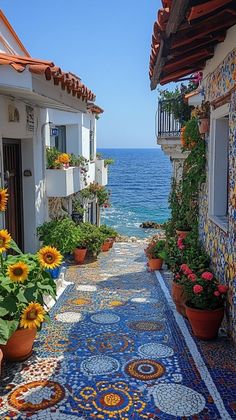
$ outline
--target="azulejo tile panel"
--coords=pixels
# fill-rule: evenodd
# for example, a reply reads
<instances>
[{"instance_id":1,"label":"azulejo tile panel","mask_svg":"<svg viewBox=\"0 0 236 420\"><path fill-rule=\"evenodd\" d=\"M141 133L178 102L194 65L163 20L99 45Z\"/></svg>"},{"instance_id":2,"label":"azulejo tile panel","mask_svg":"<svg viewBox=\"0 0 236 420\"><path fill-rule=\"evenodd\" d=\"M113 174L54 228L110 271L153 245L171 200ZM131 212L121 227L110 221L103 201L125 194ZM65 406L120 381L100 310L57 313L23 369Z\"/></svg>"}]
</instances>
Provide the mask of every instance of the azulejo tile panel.
<instances>
[{"instance_id":1,"label":"azulejo tile panel","mask_svg":"<svg viewBox=\"0 0 236 420\"><path fill-rule=\"evenodd\" d=\"M224 231L213 222L208 216L209 202L209 192L208 188L209 178L209 163L210 159L209 152L207 154L207 181L200 195L200 218L199 222L200 238L211 258L213 270L220 280L229 286L228 301L228 323L227 327L230 334L236 343L236 92L232 90L235 86L236 80L236 51L234 48L225 58L213 73L209 74L204 82L206 98L210 102L221 98L231 91L231 98L229 118L229 137L228 160L228 232ZM210 135L208 140L210 142Z\"/></svg>"},{"instance_id":2,"label":"azulejo tile panel","mask_svg":"<svg viewBox=\"0 0 236 420\"><path fill-rule=\"evenodd\" d=\"M219 419L220 415L212 396L198 370L159 284L154 274L146 271L142 246L138 244L131 244L126 252L127 244L117 244L109 256L100 256L95 270L89 265L68 271L68 277L75 282L67 288L51 312L52 323L46 325L38 335L33 354L28 361L15 365L9 365L5 367L1 386L0 419L64 419L135 419L183 419L188 418L193 420ZM225 381L228 377L232 388L230 393L225 393L225 385L217 382L230 417L234 415L236 396L231 392L235 385L229 365L223 376ZM102 280L103 271L108 274L107 278ZM214 357L212 348L207 357ZM121 304L109 305L115 301ZM89 275L94 272L92 281Z\"/></svg>"}]
</instances>

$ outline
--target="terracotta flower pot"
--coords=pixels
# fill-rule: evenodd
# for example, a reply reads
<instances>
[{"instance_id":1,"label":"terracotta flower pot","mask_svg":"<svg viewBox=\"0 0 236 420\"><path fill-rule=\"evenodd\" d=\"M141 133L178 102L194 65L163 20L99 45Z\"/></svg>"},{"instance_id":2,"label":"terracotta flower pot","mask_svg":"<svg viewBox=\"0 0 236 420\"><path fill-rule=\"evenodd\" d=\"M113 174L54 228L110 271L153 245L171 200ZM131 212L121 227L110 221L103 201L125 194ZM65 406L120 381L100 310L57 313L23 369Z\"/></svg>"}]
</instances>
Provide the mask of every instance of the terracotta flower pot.
<instances>
[{"instance_id":1,"label":"terracotta flower pot","mask_svg":"<svg viewBox=\"0 0 236 420\"><path fill-rule=\"evenodd\" d=\"M175 304L178 312L185 317L187 316L186 314L185 303L186 299L184 293L184 289L182 285L177 283L173 281L172 284L172 297Z\"/></svg>"},{"instance_id":2,"label":"terracotta flower pot","mask_svg":"<svg viewBox=\"0 0 236 420\"><path fill-rule=\"evenodd\" d=\"M207 118L203 118L199 119L199 132L200 134L204 134L209 132L209 119Z\"/></svg>"},{"instance_id":3,"label":"terracotta flower pot","mask_svg":"<svg viewBox=\"0 0 236 420\"><path fill-rule=\"evenodd\" d=\"M164 259L154 258L149 258L148 261L149 268L152 270L160 270L162 268L163 260Z\"/></svg>"},{"instance_id":4,"label":"terracotta flower pot","mask_svg":"<svg viewBox=\"0 0 236 420\"><path fill-rule=\"evenodd\" d=\"M217 337L220 326L224 316L224 307L219 308L214 310L204 310L192 308L186 305L186 313L190 323L193 332L196 337L203 340L209 340L213 339Z\"/></svg>"},{"instance_id":5,"label":"terracotta flower pot","mask_svg":"<svg viewBox=\"0 0 236 420\"><path fill-rule=\"evenodd\" d=\"M14 332L5 345L0 345L0 349L2 350L4 359L8 361L23 361L27 359L32 353L32 349L36 334L37 330L35 329L19 329Z\"/></svg>"},{"instance_id":6,"label":"terracotta flower pot","mask_svg":"<svg viewBox=\"0 0 236 420\"><path fill-rule=\"evenodd\" d=\"M82 264L84 261L87 253L87 249L86 248L80 249L81 248L76 248L73 253L74 259L75 262L79 264Z\"/></svg>"},{"instance_id":7,"label":"terracotta flower pot","mask_svg":"<svg viewBox=\"0 0 236 420\"><path fill-rule=\"evenodd\" d=\"M176 234L177 234L179 238L185 239L190 232L191 231L188 231L176 230Z\"/></svg>"},{"instance_id":8,"label":"terracotta flower pot","mask_svg":"<svg viewBox=\"0 0 236 420\"><path fill-rule=\"evenodd\" d=\"M0 350L0 376L1 374L1 368L3 356L3 353L1 349Z\"/></svg>"},{"instance_id":9,"label":"terracotta flower pot","mask_svg":"<svg viewBox=\"0 0 236 420\"><path fill-rule=\"evenodd\" d=\"M106 252L109 251L109 250L111 246L110 247L110 243L107 239L103 244L101 250L102 248L102 252Z\"/></svg>"}]
</instances>

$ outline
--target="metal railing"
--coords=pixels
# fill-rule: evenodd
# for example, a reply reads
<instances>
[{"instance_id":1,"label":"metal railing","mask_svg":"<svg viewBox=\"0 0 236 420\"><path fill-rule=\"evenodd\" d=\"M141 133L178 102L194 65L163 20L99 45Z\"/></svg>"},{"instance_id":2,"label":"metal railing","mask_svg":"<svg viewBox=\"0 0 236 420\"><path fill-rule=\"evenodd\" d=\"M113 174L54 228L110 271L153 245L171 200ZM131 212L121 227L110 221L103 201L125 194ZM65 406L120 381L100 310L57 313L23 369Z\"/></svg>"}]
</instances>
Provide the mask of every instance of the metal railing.
<instances>
[{"instance_id":1,"label":"metal railing","mask_svg":"<svg viewBox=\"0 0 236 420\"><path fill-rule=\"evenodd\" d=\"M179 120L175 119L173 114L171 110L173 101L178 101L178 99L173 100L173 99L169 100L159 100L158 105L158 109L156 115L156 135L158 138L163 137L178 137L180 136L181 124Z\"/></svg>"}]
</instances>

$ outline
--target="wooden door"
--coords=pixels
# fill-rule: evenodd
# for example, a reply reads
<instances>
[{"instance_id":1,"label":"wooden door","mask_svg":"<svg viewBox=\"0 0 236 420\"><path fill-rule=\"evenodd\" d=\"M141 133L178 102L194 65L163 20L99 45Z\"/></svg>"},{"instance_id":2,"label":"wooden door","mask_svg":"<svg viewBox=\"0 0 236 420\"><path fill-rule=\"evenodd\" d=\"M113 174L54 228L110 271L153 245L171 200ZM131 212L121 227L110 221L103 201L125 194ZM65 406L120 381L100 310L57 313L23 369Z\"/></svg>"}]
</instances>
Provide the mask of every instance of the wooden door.
<instances>
[{"instance_id":1,"label":"wooden door","mask_svg":"<svg viewBox=\"0 0 236 420\"><path fill-rule=\"evenodd\" d=\"M3 155L4 175L5 185L8 189L9 196L7 208L5 215L6 228L16 242L19 247L23 250L23 208L22 185L22 178L21 155L21 145L20 140L8 139L3 139Z\"/></svg>"}]
</instances>

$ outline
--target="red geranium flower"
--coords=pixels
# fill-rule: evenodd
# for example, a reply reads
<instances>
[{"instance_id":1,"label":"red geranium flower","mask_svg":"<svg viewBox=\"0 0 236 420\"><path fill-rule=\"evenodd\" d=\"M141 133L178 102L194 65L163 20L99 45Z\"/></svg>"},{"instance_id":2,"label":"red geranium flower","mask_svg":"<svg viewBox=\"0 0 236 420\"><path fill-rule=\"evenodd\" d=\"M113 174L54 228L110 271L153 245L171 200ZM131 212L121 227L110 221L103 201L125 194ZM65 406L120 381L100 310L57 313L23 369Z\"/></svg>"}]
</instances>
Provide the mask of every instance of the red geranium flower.
<instances>
[{"instance_id":1,"label":"red geranium flower","mask_svg":"<svg viewBox=\"0 0 236 420\"><path fill-rule=\"evenodd\" d=\"M211 272L204 272L203 274L202 272L201 278L205 280L209 280L209 281L213 279L214 276L213 275Z\"/></svg>"},{"instance_id":2,"label":"red geranium flower","mask_svg":"<svg viewBox=\"0 0 236 420\"><path fill-rule=\"evenodd\" d=\"M193 287L193 291L195 294L199 294L203 291L203 287L202 286L197 284L198 285L194 285Z\"/></svg>"},{"instance_id":3,"label":"red geranium flower","mask_svg":"<svg viewBox=\"0 0 236 420\"><path fill-rule=\"evenodd\" d=\"M192 282L196 281L197 277L194 273L192 273L188 275L188 279L192 281Z\"/></svg>"},{"instance_id":4,"label":"red geranium flower","mask_svg":"<svg viewBox=\"0 0 236 420\"><path fill-rule=\"evenodd\" d=\"M224 294L227 293L228 289L228 286L223 285L219 284L221 285L218 285L218 290L220 294Z\"/></svg>"}]
</instances>

